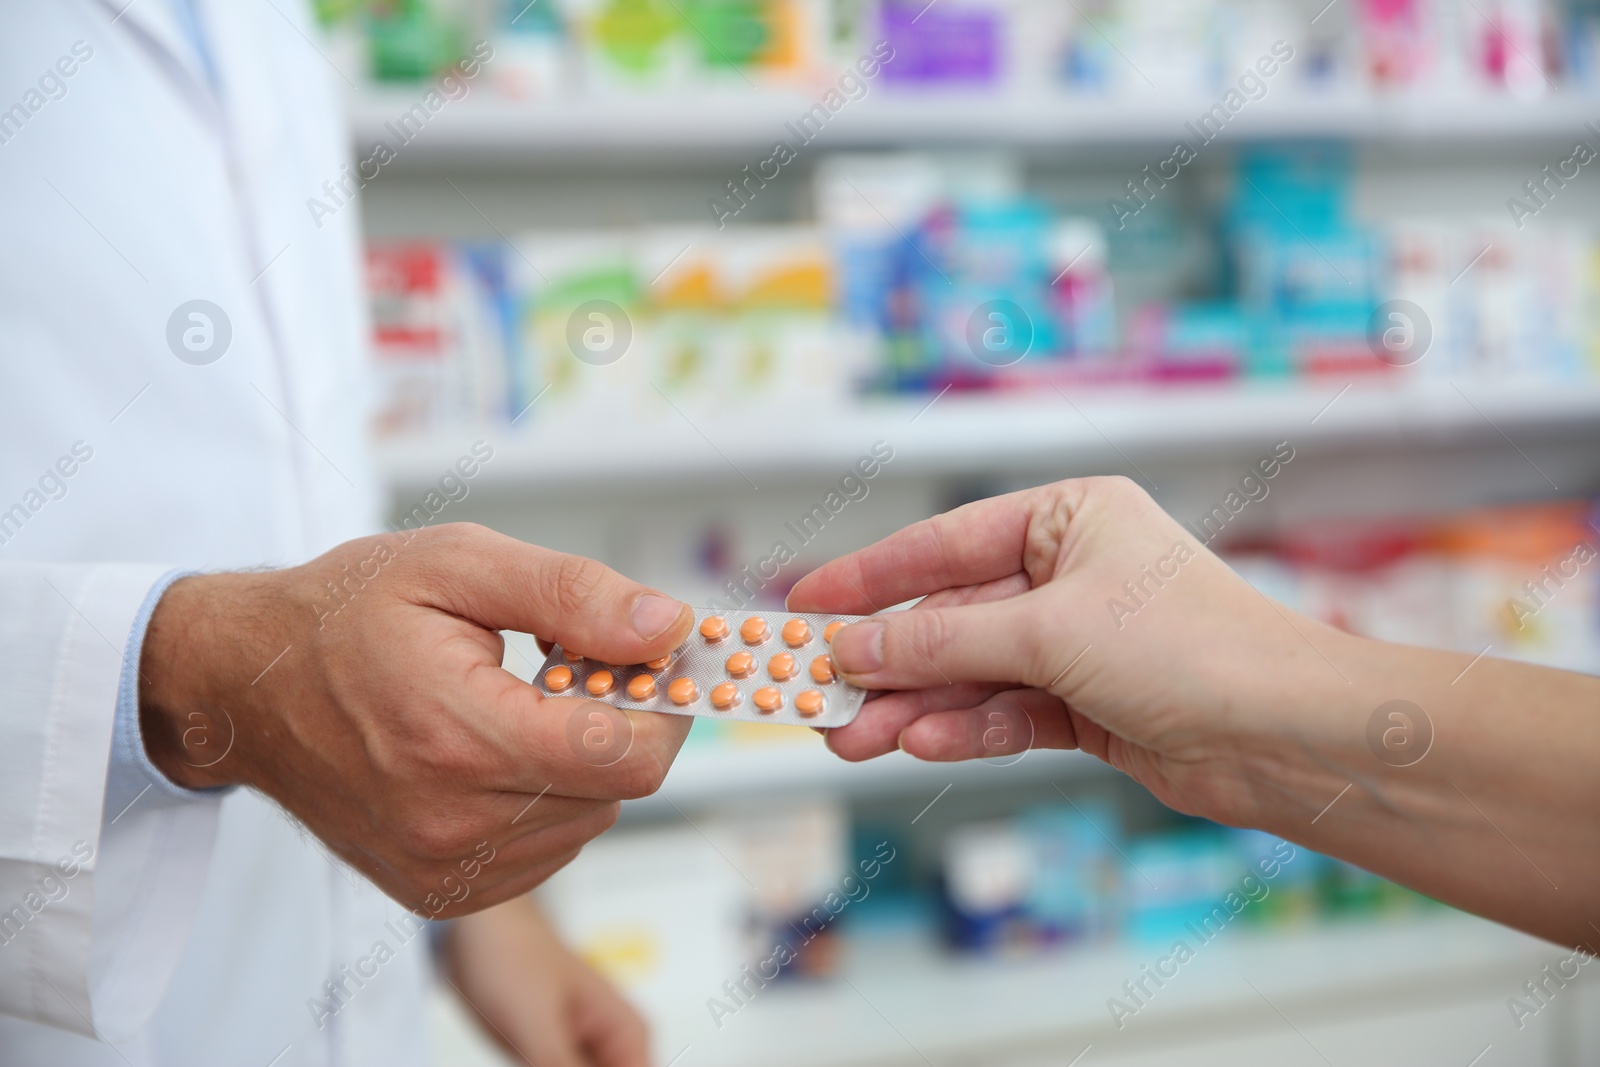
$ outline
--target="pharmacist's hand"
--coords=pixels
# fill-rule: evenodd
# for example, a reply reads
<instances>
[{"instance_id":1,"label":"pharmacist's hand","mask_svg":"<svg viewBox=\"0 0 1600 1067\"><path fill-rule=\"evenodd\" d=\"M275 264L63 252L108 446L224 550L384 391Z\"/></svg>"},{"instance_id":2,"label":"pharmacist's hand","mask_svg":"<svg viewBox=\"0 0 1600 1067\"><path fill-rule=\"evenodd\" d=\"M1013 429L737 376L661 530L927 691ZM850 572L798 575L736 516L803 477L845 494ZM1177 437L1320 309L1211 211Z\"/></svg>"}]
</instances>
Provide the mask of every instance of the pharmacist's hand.
<instances>
[{"instance_id":1,"label":"pharmacist's hand","mask_svg":"<svg viewBox=\"0 0 1600 1067\"><path fill-rule=\"evenodd\" d=\"M502 668L502 629L528 632L607 662L637 663L666 653L688 637L693 611L589 560L545 550L471 525L455 524L351 541L302 566L269 572L198 576L179 580L160 599L141 654L141 719L147 751L164 774L189 788L240 783L263 791L401 904L433 918L468 913L526 891L560 868L615 821L618 800L646 795L658 788L688 730L688 718L626 713L577 699L550 699Z\"/></svg>"},{"instance_id":2,"label":"pharmacist's hand","mask_svg":"<svg viewBox=\"0 0 1600 1067\"><path fill-rule=\"evenodd\" d=\"M1335 631L1281 608L1255 591L1134 484L1118 477L1067 481L975 503L907 528L874 545L831 562L801 579L788 598L791 611L864 614L921 596L915 608L844 628L834 637L832 655L844 678L872 690L901 690L872 698L854 724L830 731L829 746L846 759L861 761L898 748L928 761L1011 756L1028 748L1081 748L1136 778L1172 808L1236 824L1255 818L1252 781L1243 760L1312 686L1334 677L1316 649L1345 638Z\"/></svg>"},{"instance_id":3,"label":"pharmacist's hand","mask_svg":"<svg viewBox=\"0 0 1600 1067\"><path fill-rule=\"evenodd\" d=\"M483 1024L484 1035L519 1063L535 1067L647 1067L649 1060L648 1030L643 1019L615 988L563 944L530 897L523 896L451 923L445 946L446 971L469 1011Z\"/></svg>"}]
</instances>

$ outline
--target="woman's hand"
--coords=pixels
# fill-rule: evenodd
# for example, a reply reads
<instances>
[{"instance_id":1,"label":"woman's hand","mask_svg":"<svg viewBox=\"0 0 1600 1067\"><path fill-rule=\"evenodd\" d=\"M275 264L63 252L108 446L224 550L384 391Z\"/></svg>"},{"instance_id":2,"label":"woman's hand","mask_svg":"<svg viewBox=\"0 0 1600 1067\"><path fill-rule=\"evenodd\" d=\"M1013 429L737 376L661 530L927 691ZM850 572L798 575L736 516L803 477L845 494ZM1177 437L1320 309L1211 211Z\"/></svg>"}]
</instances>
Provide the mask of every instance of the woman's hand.
<instances>
[{"instance_id":1,"label":"woman's hand","mask_svg":"<svg viewBox=\"0 0 1600 1067\"><path fill-rule=\"evenodd\" d=\"M829 745L848 760L867 759L898 747L923 759L949 760L1017 753L1028 747L1081 748L1136 778L1169 807L1224 823L1263 829L1370 869L1456 906L1570 945L1587 942L1600 928L1589 907L1600 889L1600 714L1600 679L1495 658L1414 648L1344 634L1276 605L1249 586L1134 485L1119 478L1068 481L973 504L921 523L807 575L789 596L793 611L869 613L924 595L917 607L839 630L831 646L835 663L848 681L889 692L869 702L856 722L831 732Z\"/></svg>"},{"instance_id":2,"label":"woman's hand","mask_svg":"<svg viewBox=\"0 0 1600 1067\"><path fill-rule=\"evenodd\" d=\"M975 503L907 528L874 545L825 565L799 581L788 599L791 610L867 614L921 596L915 608L844 628L833 639L833 657L844 678L866 688L891 691L872 700L855 723L830 732L829 747L848 760L867 759L898 748L925 760L952 760L1000 756L1030 747L1083 749L1136 778L1171 807L1227 822L1251 823L1261 802L1250 765L1266 735L1313 732L1325 714L1350 698L1336 662L1348 636L1275 605L1248 585L1133 483L1116 477L1068 481Z\"/></svg>"}]
</instances>

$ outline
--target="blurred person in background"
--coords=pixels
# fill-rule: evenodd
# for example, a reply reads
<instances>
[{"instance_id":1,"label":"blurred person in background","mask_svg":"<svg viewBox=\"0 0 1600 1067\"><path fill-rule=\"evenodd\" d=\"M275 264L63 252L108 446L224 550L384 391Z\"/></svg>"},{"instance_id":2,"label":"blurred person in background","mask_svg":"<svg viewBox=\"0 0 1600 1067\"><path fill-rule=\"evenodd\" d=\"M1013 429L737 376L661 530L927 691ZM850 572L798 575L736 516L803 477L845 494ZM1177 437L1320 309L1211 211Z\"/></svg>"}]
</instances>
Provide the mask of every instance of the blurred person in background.
<instances>
[{"instance_id":1,"label":"blurred person in background","mask_svg":"<svg viewBox=\"0 0 1600 1067\"><path fill-rule=\"evenodd\" d=\"M1132 482L1118 478L1074 479L971 504L910 527L809 573L789 594L790 610L856 614L923 597L913 608L840 629L831 650L842 676L868 689L893 691L870 701L853 724L830 731L828 745L848 760L864 760L898 749L923 759L953 761L1045 748L1080 748L1131 776L1171 808L1227 825L1263 830L1359 866L1467 911L1569 946L1595 945L1600 929L1600 678L1485 656L1414 648L1349 634L1275 604L1243 580Z\"/></svg>"},{"instance_id":2,"label":"blurred person in background","mask_svg":"<svg viewBox=\"0 0 1600 1067\"><path fill-rule=\"evenodd\" d=\"M598 655L638 661L668 650L688 634L690 609L593 564L461 525L379 536L379 501L365 457L364 325L355 210L313 218L304 207L347 163L333 70L317 48L306 4L65 0L9 7L0 18L0 250L0 335L6 342L6 386L0 398L0 1058L9 1063L71 1065L409 1064L427 1059L423 1006L433 940L451 981L494 1041L539 1067L645 1064L649 1052L642 1020L604 981L563 947L525 894L615 820L618 799L653 791L684 738L688 720L647 715L617 758L585 761L566 738L573 702L546 702L501 668L501 628L528 631ZM469 477L481 455L467 454L444 478ZM436 938L419 916L456 920Z\"/></svg>"}]
</instances>

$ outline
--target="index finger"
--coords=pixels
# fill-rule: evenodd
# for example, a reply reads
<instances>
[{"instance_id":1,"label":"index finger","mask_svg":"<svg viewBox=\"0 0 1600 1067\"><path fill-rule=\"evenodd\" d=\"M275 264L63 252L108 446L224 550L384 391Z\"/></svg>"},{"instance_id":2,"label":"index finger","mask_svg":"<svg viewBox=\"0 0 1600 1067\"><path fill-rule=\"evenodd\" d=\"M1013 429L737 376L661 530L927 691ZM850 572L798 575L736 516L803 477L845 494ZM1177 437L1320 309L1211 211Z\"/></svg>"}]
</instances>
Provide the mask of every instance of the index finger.
<instances>
[{"instance_id":1,"label":"index finger","mask_svg":"<svg viewBox=\"0 0 1600 1067\"><path fill-rule=\"evenodd\" d=\"M426 587L429 603L489 630L516 630L559 643L565 648L610 663L640 663L676 649L690 634L694 619L692 607L630 579L592 559L554 551L465 523L427 528L428 568Z\"/></svg>"},{"instance_id":2,"label":"index finger","mask_svg":"<svg viewBox=\"0 0 1600 1067\"><path fill-rule=\"evenodd\" d=\"M620 709L597 701L567 697L549 697L497 667L480 671L469 685L474 703L489 710L485 733L505 758L496 767L491 786L504 790L537 793L546 789L554 795L610 801L646 797L659 789L693 722L690 716Z\"/></svg>"},{"instance_id":3,"label":"index finger","mask_svg":"<svg viewBox=\"0 0 1600 1067\"><path fill-rule=\"evenodd\" d=\"M1030 490L978 501L909 526L872 545L828 562L800 579L788 595L787 606L790 611L848 614L873 614L905 601L947 588L975 585L1011 576L1021 570L1030 514L1025 502Z\"/></svg>"}]
</instances>

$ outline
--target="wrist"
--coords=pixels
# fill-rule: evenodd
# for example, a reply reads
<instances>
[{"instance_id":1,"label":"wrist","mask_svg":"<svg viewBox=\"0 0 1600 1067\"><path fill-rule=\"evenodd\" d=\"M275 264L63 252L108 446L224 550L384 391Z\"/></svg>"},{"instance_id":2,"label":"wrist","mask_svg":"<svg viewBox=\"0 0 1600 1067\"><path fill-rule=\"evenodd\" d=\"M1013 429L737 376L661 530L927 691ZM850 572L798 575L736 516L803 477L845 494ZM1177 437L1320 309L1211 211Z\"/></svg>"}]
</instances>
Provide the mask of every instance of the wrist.
<instances>
[{"instance_id":1,"label":"wrist","mask_svg":"<svg viewBox=\"0 0 1600 1067\"><path fill-rule=\"evenodd\" d=\"M1273 672L1277 682L1254 698L1255 712L1246 716L1249 726L1236 737L1237 774L1249 799L1239 818L1225 821L1303 840L1307 829L1349 784L1371 775L1373 756L1366 743L1366 723L1371 711L1384 701L1374 694L1381 688L1371 669L1382 643L1334 629L1299 616L1294 623L1311 644L1301 643L1305 655L1293 661L1298 667Z\"/></svg>"},{"instance_id":2,"label":"wrist","mask_svg":"<svg viewBox=\"0 0 1600 1067\"><path fill-rule=\"evenodd\" d=\"M225 616L225 605L238 602L238 581L252 576L223 574L183 577L165 591L152 614L140 658L139 723L146 754L157 769L173 783L189 790L242 783L240 759L232 758L241 709L228 699L226 684L221 680L222 649L231 638L235 624Z\"/></svg>"}]
</instances>

